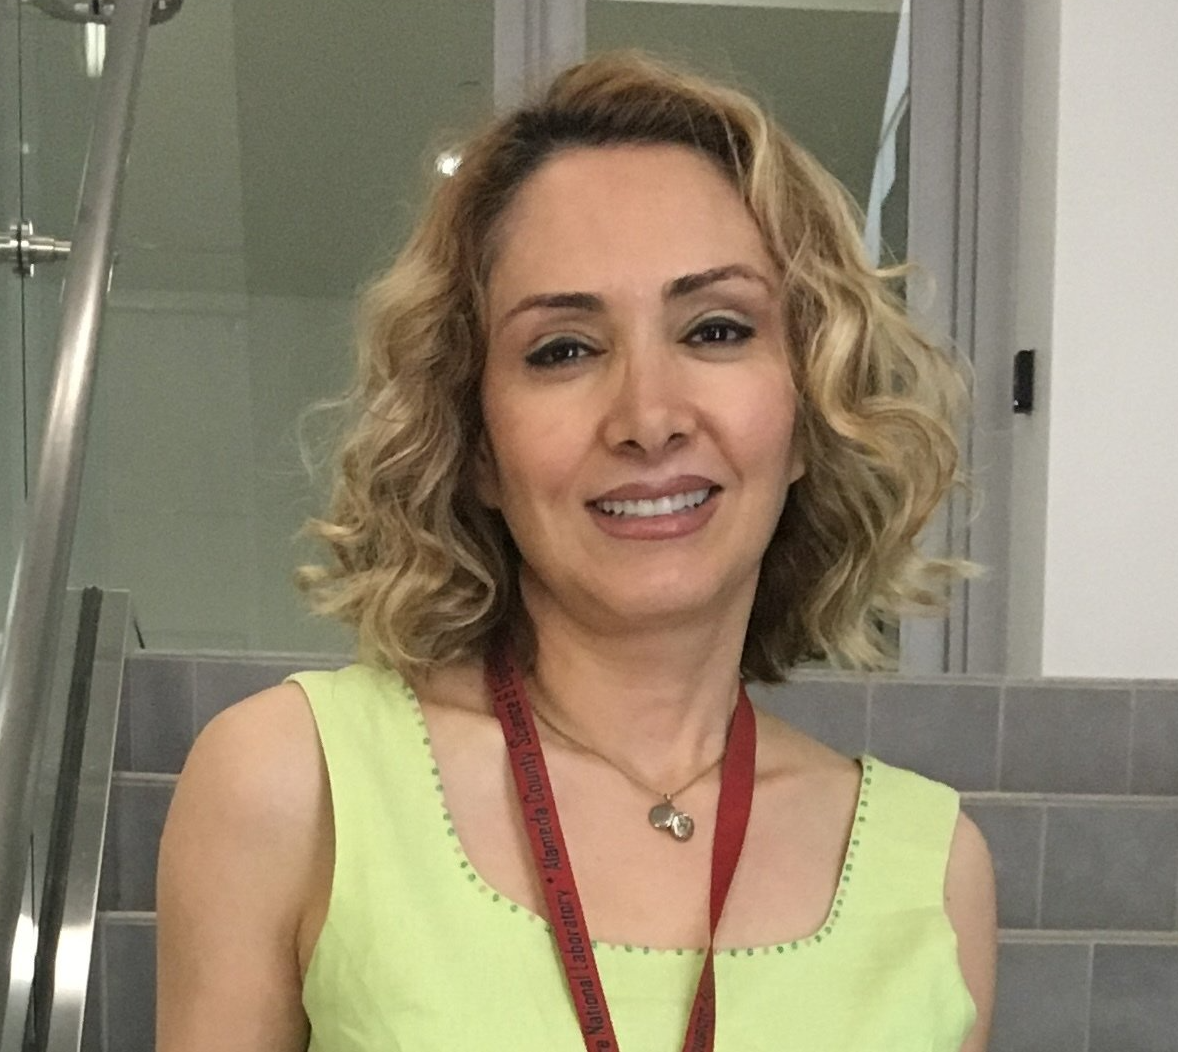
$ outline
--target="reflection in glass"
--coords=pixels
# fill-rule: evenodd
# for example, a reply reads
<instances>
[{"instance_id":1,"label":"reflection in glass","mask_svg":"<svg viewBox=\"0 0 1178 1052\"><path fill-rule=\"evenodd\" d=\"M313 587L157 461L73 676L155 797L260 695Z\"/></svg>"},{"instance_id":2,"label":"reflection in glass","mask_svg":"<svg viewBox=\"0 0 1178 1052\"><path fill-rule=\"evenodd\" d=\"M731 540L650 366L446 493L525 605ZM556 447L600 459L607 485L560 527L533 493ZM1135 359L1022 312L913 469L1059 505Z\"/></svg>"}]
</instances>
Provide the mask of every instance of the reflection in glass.
<instances>
[{"instance_id":1,"label":"reflection in glass","mask_svg":"<svg viewBox=\"0 0 1178 1052\"><path fill-rule=\"evenodd\" d=\"M902 0L830 0L826 2L730 3L667 2L663 0L587 0L587 42L591 53L619 47L639 47L740 85L762 101L787 130L843 182L863 210L867 211L885 117L885 106L901 20ZM908 121L904 116L896 122L896 179L882 210L883 257L905 258L907 238Z\"/></svg>"},{"instance_id":2,"label":"reflection in glass","mask_svg":"<svg viewBox=\"0 0 1178 1052\"><path fill-rule=\"evenodd\" d=\"M493 5L454 0L414 0L391 5L310 5L291 18L276 18L267 4L203 0L151 34L120 229L119 258L106 321L73 579L129 588L143 640L150 648L325 651L348 645L343 631L305 615L291 580L293 568L312 553L294 541L303 519L321 506L299 456L299 417L309 404L339 393L351 373L353 304L357 287L399 246L448 130L462 130L492 107Z\"/></svg>"},{"instance_id":3,"label":"reflection in glass","mask_svg":"<svg viewBox=\"0 0 1178 1052\"><path fill-rule=\"evenodd\" d=\"M54 20L32 5L13 0L0 0L0 223L6 230L22 221L32 223L37 233L68 241L72 232L98 82L86 78L83 48L84 26ZM0 492L0 596L6 609L19 542L26 495L33 486L51 374L53 347L58 327L63 263L38 265L33 276L21 278L6 267L0 274Z\"/></svg>"},{"instance_id":4,"label":"reflection in glass","mask_svg":"<svg viewBox=\"0 0 1178 1052\"><path fill-rule=\"evenodd\" d=\"M7 267L0 271L0 632L3 632L3 613L6 609L17 552L25 492L23 419L24 411L22 280ZM0 0L0 229L3 233L18 225L23 217L20 188L20 90L18 53L20 8L15 0Z\"/></svg>"}]
</instances>

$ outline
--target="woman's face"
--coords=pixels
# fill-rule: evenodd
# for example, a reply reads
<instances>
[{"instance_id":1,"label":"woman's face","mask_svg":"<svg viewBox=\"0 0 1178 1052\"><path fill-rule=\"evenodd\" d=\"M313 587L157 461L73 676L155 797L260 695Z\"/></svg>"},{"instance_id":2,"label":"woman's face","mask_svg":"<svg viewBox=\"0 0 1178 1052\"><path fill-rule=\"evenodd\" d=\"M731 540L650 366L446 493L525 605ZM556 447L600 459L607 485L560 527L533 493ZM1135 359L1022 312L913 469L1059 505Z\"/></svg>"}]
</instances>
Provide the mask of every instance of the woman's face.
<instances>
[{"instance_id":1,"label":"woman's face","mask_svg":"<svg viewBox=\"0 0 1178 1052\"><path fill-rule=\"evenodd\" d=\"M792 445L796 399L784 335L779 275L741 198L709 160L684 146L640 145L569 149L548 161L523 185L504 217L488 290L488 348L482 392L487 444L479 464L479 495L486 504L501 510L524 559L522 589L533 617L545 603L602 630L714 618L751 604L762 557L781 513L789 485L803 470Z\"/></svg>"}]
</instances>

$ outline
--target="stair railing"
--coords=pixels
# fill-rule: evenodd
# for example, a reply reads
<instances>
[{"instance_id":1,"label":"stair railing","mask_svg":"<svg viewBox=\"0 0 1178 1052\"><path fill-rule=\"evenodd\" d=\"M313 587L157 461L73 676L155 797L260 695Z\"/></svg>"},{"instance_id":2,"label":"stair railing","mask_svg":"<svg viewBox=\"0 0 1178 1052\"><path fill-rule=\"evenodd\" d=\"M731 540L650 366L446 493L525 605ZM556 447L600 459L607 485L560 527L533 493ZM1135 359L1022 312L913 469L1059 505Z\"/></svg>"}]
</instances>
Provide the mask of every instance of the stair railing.
<instances>
[{"instance_id":1,"label":"stair railing","mask_svg":"<svg viewBox=\"0 0 1178 1052\"><path fill-rule=\"evenodd\" d=\"M96 20L110 21L106 58L83 177L78 216L64 282L50 401L42 440L36 484L28 506L0 652L0 1032L7 1004L13 948L20 919L29 851L38 748L43 734L75 531L100 329L112 263L121 185L127 157L148 29L158 0L118 0L96 12Z\"/></svg>"}]
</instances>

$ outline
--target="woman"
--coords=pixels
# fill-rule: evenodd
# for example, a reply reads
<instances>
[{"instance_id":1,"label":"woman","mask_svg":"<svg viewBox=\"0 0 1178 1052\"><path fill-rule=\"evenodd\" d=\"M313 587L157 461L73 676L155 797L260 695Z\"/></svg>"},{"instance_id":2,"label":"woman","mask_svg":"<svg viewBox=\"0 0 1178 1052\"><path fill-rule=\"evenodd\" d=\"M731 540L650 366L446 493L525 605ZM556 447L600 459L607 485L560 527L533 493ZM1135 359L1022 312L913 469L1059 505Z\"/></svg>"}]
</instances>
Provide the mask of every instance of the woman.
<instances>
[{"instance_id":1,"label":"woman","mask_svg":"<svg viewBox=\"0 0 1178 1052\"><path fill-rule=\"evenodd\" d=\"M368 294L355 422L344 443L331 514L315 528L331 547L332 565L304 576L320 607L357 627L363 663L337 673L306 673L229 709L201 734L179 783L161 853L159 1050L612 1049L983 1050L993 992L994 900L988 852L951 790L868 758L852 762L747 704L740 679L780 680L796 661L817 653L860 664L881 656L880 617L932 604L949 567L922 559L913 540L953 478L956 377L946 358L918 336L861 251L853 214L837 184L743 96L632 55L608 55L566 71L536 105L506 116L467 146L455 177L440 183L408 248Z\"/></svg>"}]
</instances>

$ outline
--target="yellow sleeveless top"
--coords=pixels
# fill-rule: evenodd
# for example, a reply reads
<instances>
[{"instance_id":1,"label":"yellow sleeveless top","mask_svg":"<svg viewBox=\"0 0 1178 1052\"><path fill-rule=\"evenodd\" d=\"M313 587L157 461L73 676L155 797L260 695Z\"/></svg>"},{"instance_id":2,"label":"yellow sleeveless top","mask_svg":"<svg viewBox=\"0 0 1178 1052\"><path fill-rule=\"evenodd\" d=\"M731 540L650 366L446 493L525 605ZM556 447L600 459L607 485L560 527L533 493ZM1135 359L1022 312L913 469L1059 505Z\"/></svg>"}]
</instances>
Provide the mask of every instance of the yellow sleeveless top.
<instances>
[{"instance_id":1,"label":"yellow sleeveless top","mask_svg":"<svg viewBox=\"0 0 1178 1052\"><path fill-rule=\"evenodd\" d=\"M447 815L444 791L417 699L397 674L358 665L335 672L308 672L293 676L310 700L327 764L335 822L335 864L329 909L304 983L303 1000L311 1025L311 1052L582 1052L584 1047L552 937L544 920L486 885L465 855ZM865 756L858 809L837 896L820 931L797 942L725 951L716 958L718 1020L714 1052L958 1052L976 1015L957 963L955 934L943 910L943 880L959 803L954 790ZM622 1052L680 1052L703 952L595 943L596 958Z\"/></svg>"}]
</instances>

